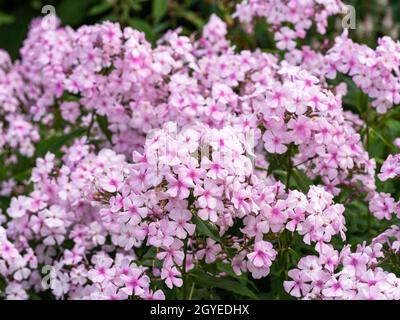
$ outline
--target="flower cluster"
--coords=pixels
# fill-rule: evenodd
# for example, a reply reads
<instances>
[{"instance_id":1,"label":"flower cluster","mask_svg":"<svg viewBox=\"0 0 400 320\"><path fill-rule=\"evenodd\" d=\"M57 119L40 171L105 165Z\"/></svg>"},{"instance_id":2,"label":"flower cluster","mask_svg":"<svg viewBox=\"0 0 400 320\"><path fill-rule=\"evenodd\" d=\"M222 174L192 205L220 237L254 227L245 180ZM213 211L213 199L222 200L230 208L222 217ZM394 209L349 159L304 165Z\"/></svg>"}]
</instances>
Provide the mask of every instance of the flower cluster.
<instances>
[{"instance_id":1,"label":"flower cluster","mask_svg":"<svg viewBox=\"0 0 400 320\"><path fill-rule=\"evenodd\" d=\"M335 39L335 44L328 52L324 59L328 78L334 78L337 72L350 75L357 87L373 99L372 106L376 108L379 113L385 113L387 110L400 103L400 71L399 67L400 63L400 42L392 40L390 37L386 36L378 40L378 47L374 50L366 45L357 44L348 37L347 31ZM357 51L357 55L353 54Z\"/></svg>"},{"instance_id":2,"label":"flower cluster","mask_svg":"<svg viewBox=\"0 0 400 320\"><path fill-rule=\"evenodd\" d=\"M25 89L30 94L32 103L30 109L34 120L50 121L55 100L60 100L59 105L61 116L70 123L80 122L89 127L104 139L104 135L94 120L98 116L106 116L112 147L116 152L128 154L134 150L141 151L145 136L152 128L158 128L167 121L176 121L181 126L199 121L215 128L230 126L254 131L254 146L262 141L268 154L284 154L293 146L298 149L297 163L310 177L321 176L329 191L336 194L340 191L335 187L340 184L356 185L368 191L374 190L374 163L362 147L359 136L350 120L351 115L344 113L341 107L341 94L335 95L316 78L305 71L282 62L278 62L277 58L267 53L243 51L236 53L226 38L226 26L217 16L212 16L199 41L194 41L175 32L167 33L153 49L140 33L130 28L120 29L119 25L108 22L99 25L82 27L75 31L68 28L45 29L38 21L34 23L21 51L21 61L14 67L26 78Z\"/></svg>"},{"instance_id":3,"label":"flower cluster","mask_svg":"<svg viewBox=\"0 0 400 320\"><path fill-rule=\"evenodd\" d=\"M8 233L20 251L27 253L18 268L10 266L5 274L13 285L21 290L40 286L40 265L50 265L56 272L50 287L55 297L84 298L123 298L133 294L142 298L163 297L162 291L151 291L150 277L160 277L168 288L182 286L182 271L188 272L203 260L207 265L218 260L224 263L230 263L237 274L248 271L257 279L268 275L269 269L277 254L271 243L263 239L269 234L273 239L285 229L298 232L307 244L331 242L332 236L340 233L344 239L344 206L333 204L333 196L320 187L312 187L307 195L295 190L286 193L281 183L265 178L265 172L255 172L251 161L252 151L245 134L236 132L230 127L218 130L198 124L177 132L176 124L167 123L162 130L156 131L146 140L144 154L133 153L133 162L126 162L125 157L105 148L96 156L84 140L79 140L68 151L61 166L56 166L54 156L50 154L39 160L31 178L35 188L29 195L14 198L7 213L12 219L8 225ZM142 247L156 248L152 269L134 264L144 261L136 260L135 249ZM199 229L199 224L206 223L217 230L213 237ZM236 225L242 225L239 233L227 232ZM113 251L118 252L114 260L108 254ZM29 260L36 262L28 267ZM60 252L69 243L68 248Z\"/></svg>"},{"instance_id":4,"label":"flower cluster","mask_svg":"<svg viewBox=\"0 0 400 320\"><path fill-rule=\"evenodd\" d=\"M384 270L377 265L392 255L398 255L399 251L399 243L400 235L398 226L394 226L378 237L368 246L364 244L358 246L356 251L352 252L350 247L346 246L340 251L335 250L331 245L325 245L317 249L319 256L308 256L301 258L296 269L292 269L287 273L292 280L284 282L284 287L286 291L295 297L307 299L347 300L351 299L366 300L384 300L389 299L400 300L400 278L393 273Z\"/></svg>"},{"instance_id":5,"label":"flower cluster","mask_svg":"<svg viewBox=\"0 0 400 320\"><path fill-rule=\"evenodd\" d=\"M355 252L345 243L340 250L332 244L346 239L347 230L345 206L353 196L365 201L377 220L400 218L400 202L378 188L375 175L382 181L400 176L400 155L390 155L376 174L376 160L369 156L365 135L369 128L361 117L342 107L347 88L342 84L334 86L327 82L339 72L351 76L356 85L373 100L372 104L382 113L399 102L399 44L384 36L375 50L352 41L345 31L325 54L306 46L296 49L296 40L304 37L314 21L320 34L325 32L328 17L341 11L343 4L338 0L269 1L249 0L238 5L236 14L240 21L250 25L255 17L264 17L275 33L278 49L287 51L283 57L258 50L239 50L228 39L228 27L214 14L198 37L183 36L179 29L167 32L153 47L139 31L110 22L74 29L56 24L53 29L38 19L33 22L17 61L13 63L5 52L0 51L0 148L9 163L17 161L16 153L33 157L41 126L66 133L86 132L61 149L62 158L51 152L37 159L28 183L11 200L4 215L0 213L0 277L6 281L6 299L28 299L29 292L50 293L57 299L165 299L172 292L185 293L184 285L191 273L204 275L224 277L231 268L230 276L262 279L274 271L274 263L280 264L290 246L282 247L282 238L301 239L295 245L317 251L318 255L302 257L287 274L292 280L284 282L284 289L294 297L309 299L400 299L399 277L385 269L385 263L398 257L400 240L399 226L394 225L374 239L370 245L359 244ZM0 195L8 197L14 192L16 181L11 177L1 183ZM311 181L302 187L297 179ZM341 201L346 191L350 196ZM399 137L393 144L400 146Z\"/></svg>"},{"instance_id":6,"label":"flower cluster","mask_svg":"<svg viewBox=\"0 0 400 320\"><path fill-rule=\"evenodd\" d=\"M296 46L296 39L301 39L305 38L307 30L311 28L312 24L316 24L318 32L322 34L326 33L329 17L341 13L344 9L344 3L340 0L307 0L303 1L291 0L280 1L270 0L246 0L237 5L235 14L244 25L251 31L255 18L264 18L275 32L275 39L277 43L277 47L282 50L293 50Z\"/></svg>"},{"instance_id":7,"label":"flower cluster","mask_svg":"<svg viewBox=\"0 0 400 320\"><path fill-rule=\"evenodd\" d=\"M25 85L21 76L17 70L13 66L9 55L4 51L0 49L0 116L3 120L0 124L0 151L5 154L7 149L12 149L17 150L23 155L28 156L32 156L34 149L34 143L39 140L38 128L30 122L30 117L24 114L25 109L20 107L28 104L29 99L23 95L21 90ZM11 157L9 161L14 161Z\"/></svg>"}]
</instances>

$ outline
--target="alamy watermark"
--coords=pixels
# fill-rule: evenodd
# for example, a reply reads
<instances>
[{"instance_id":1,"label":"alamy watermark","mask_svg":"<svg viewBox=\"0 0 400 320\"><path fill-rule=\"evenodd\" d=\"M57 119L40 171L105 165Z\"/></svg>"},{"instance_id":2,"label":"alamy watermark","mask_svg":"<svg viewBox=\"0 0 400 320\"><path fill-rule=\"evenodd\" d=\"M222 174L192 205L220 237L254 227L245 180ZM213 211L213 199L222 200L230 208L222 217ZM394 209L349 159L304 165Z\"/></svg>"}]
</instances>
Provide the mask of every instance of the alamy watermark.
<instances>
[{"instance_id":1,"label":"alamy watermark","mask_svg":"<svg viewBox=\"0 0 400 320\"><path fill-rule=\"evenodd\" d=\"M54 6L50 5L46 5L42 7L41 13L45 15L42 20L41 23L42 28L46 30L55 30L57 27L57 21L56 10Z\"/></svg>"},{"instance_id":2,"label":"alamy watermark","mask_svg":"<svg viewBox=\"0 0 400 320\"><path fill-rule=\"evenodd\" d=\"M354 6L350 5L344 5L343 10L342 8L342 13L344 16L342 19L342 28L345 29L356 29L357 24L356 21L356 10Z\"/></svg>"}]
</instances>

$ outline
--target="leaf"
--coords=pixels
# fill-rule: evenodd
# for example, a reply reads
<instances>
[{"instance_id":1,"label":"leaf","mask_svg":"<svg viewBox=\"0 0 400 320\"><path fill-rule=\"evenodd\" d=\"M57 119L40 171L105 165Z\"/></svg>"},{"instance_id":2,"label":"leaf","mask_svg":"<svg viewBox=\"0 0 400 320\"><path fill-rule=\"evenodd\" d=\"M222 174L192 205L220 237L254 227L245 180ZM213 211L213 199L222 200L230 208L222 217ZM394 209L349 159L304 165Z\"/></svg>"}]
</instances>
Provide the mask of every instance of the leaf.
<instances>
[{"instance_id":1,"label":"leaf","mask_svg":"<svg viewBox=\"0 0 400 320\"><path fill-rule=\"evenodd\" d=\"M45 156L47 152L55 153L57 152L65 145L69 142L76 138L81 136L85 131L85 129L81 128L70 133L60 136L54 136L42 141L37 145L36 150L36 157L41 157Z\"/></svg>"},{"instance_id":2,"label":"leaf","mask_svg":"<svg viewBox=\"0 0 400 320\"><path fill-rule=\"evenodd\" d=\"M97 122L101 130L106 137L109 142L112 143L112 134L110 130L108 128L108 121L106 117L104 116L97 115Z\"/></svg>"},{"instance_id":3,"label":"leaf","mask_svg":"<svg viewBox=\"0 0 400 320\"><path fill-rule=\"evenodd\" d=\"M193 12L187 10L181 9L179 9L176 13L177 16L185 19L190 22L199 29L202 29L205 23L203 19L198 16Z\"/></svg>"},{"instance_id":4,"label":"leaf","mask_svg":"<svg viewBox=\"0 0 400 320\"><path fill-rule=\"evenodd\" d=\"M15 19L14 16L1 12L0 13L0 26L3 25L9 24L13 23Z\"/></svg>"},{"instance_id":5,"label":"leaf","mask_svg":"<svg viewBox=\"0 0 400 320\"><path fill-rule=\"evenodd\" d=\"M394 152L396 151L393 145L382 136L379 132L372 128L370 128L371 132L383 142L390 150Z\"/></svg>"},{"instance_id":6,"label":"leaf","mask_svg":"<svg viewBox=\"0 0 400 320\"><path fill-rule=\"evenodd\" d=\"M197 230L202 234L212 239L217 242L221 242L221 239L219 235L218 231L215 226L208 222L203 220L196 216L193 216L194 221L196 225Z\"/></svg>"},{"instance_id":7,"label":"leaf","mask_svg":"<svg viewBox=\"0 0 400 320\"><path fill-rule=\"evenodd\" d=\"M98 15L103 14L112 8L112 7L111 3L107 1L104 1L94 6L89 10L88 15L89 16L94 16Z\"/></svg>"},{"instance_id":8,"label":"leaf","mask_svg":"<svg viewBox=\"0 0 400 320\"><path fill-rule=\"evenodd\" d=\"M229 263L224 263L220 262L222 263L217 263L217 268L220 272L224 272L231 277L239 280L240 281L245 282L251 286L252 286L255 291L259 291L258 290L254 283L248 279L248 277L244 274L243 274L239 276L234 272L231 264Z\"/></svg>"},{"instance_id":9,"label":"leaf","mask_svg":"<svg viewBox=\"0 0 400 320\"><path fill-rule=\"evenodd\" d=\"M152 12L152 16L155 23L159 22L166 14L168 9L168 0L155 0L153 1Z\"/></svg>"},{"instance_id":10,"label":"leaf","mask_svg":"<svg viewBox=\"0 0 400 320\"><path fill-rule=\"evenodd\" d=\"M148 259L154 259L156 257L157 253L157 248L155 247L151 247L143 256L142 258L143 260Z\"/></svg>"},{"instance_id":11,"label":"leaf","mask_svg":"<svg viewBox=\"0 0 400 320\"><path fill-rule=\"evenodd\" d=\"M238 282L225 277L215 277L200 271L196 272L192 272L188 274L196 280L196 285L201 287L214 288L218 288L237 294L241 296L248 297L253 299L257 299L257 295L253 292L245 285Z\"/></svg>"},{"instance_id":12,"label":"leaf","mask_svg":"<svg viewBox=\"0 0 400 320\"><path fill-rule=\"evenodd\" d=\"M2 292L3 294L7 285L7 283L4 277L0 274L0 295Z\"/></svg>"},{"instance_id":13,"label":"leaf","mask_svg":"<svg viewBox=\"0 0 400 320\"><path fill-rule=\"evenodd\" d=\"M146 21L139 19L133 18L129 20L129 25L133 28L138 30L144 32L147 40L151 42L155 41L154 40L154 37L152 28Z\"/></svg>"},{"instance_id":14,"label":"leaf","mask_svg":"<svg viewBox=\"0 0 400 320\"><path fill-rule=\"evenodd\" d=\"M300 190L304 192L308 192L309 189L312 184L312 182L305 174L302 170L299 170L295 168L293 168L293 176L296 182L297 186Z\"/></svg>"},{"instance_id":15,"label":"leaf","mask_svg":"<svg viewBox=\"0 0 400 320\"><path fill-rule=\"evenodd\" d=\"M86 15L88 2L86 1L66 0L62 0L55 10L57 10L57 14L61 19L64 24L76 26L83 23Z\"/></svg>"},{"instance_id":16,"label":"leaf","mask_svg":"<svg viewBox=\"0 0 400 320\"><path fill-rule=\"evenodd\" d=\"M17 181L21 181L19 182L25 181L29 179L32 171L32 168L29 168L12 176L12 180L13 179Z\"/></svg>"},{"instance_id":17,"label":"leaf","mask_svg":"<svg viewBox=\"0 0 400 320\"><path fill-rule=\"evenodd\" d=\"M395 120L391 119L390 119L386 121L386 126L390 128L393 131L394 135L399 136L400 134L400 121Z\"/></svg>"}]
</instances>

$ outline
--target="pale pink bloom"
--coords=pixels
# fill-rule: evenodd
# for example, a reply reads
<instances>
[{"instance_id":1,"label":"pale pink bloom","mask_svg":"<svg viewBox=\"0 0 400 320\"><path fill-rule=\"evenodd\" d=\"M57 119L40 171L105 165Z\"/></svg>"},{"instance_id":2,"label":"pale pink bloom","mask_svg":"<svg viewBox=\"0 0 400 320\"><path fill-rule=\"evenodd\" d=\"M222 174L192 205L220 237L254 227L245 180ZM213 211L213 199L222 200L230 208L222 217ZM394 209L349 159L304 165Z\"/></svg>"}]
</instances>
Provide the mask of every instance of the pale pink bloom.
<instances>
[{"instance_id":1,"label":"pale pink bloom","mask_svg":"<svg viewBox=\"0 0 400 320\"><path fill-rule=\"evenodd\" d=\"M187 237L187 235L191 235L194 233L195 229L195 225L188 222L192 219L192 215L189 210L177 208L171 210L169 216L173 221L171 224L172 227L175 231L178 238L183 239Z\"/></svg>"},{"instance_id":2,"label":"pale pink bloom","mask_svg":"<svg viewBox=\"0 0 400 320\"><path fill-rule=\"evenodd\" d=\"M311 279L307 275L306 273L297 269L293 269L288 272L289 277L293 279L292 281L284 281L284 290L293 296L299 298L303 296L307 295L310 290L310 284L308 283Z\"/></svg>"},{"instance_id":3,"label":"pale pink bloom","mask_svg":"<svg viewBox=\"0 0 400 320\"><path fill-rule=\"evenodd\" d=\"M143 269L133 267L130 271L128 275L122 274L120 277L123 282L124 282L124 286L121 290L126 294L130 296L134 294L134 295L139 296L144 293L147 288L149 287L150 281L149 277L148 276L143 274Z\"/></svg>"},{"instance_id":4,"label":"pale pink bloom","mask_svg":"<svg viewBox=\"0 0 400 320\"><path fill-rule=\"evenodd\" d=\"M268 242L264 241L259 241L255 243L254 247L254 251L248 254L247 253L247 257L252 264L256 267L270 267L277 254L277 253L273 248L272 244Z\"/></svg>"},{"instance_id":5,"label":"pale pink bloom","mask_svg":"<svg viewBox=\"0 0 400 320\"><path fill-rule=\"evenodd\" d=\"M197 251L196 255L198 259L203 259L205 256L205 262L209 264L213 262L217 259L218 254L222 251L220 244L218 244L213 240L209 238L207 238L207 243L205 248L198 251Z\"/></svg>"},{"instance_id":6,"label":"pale pink bloom","mask_svg":"<svg viewBox=\"0 0 400 320\"><path fill-rule=\"evenodd\" d=\"M168 268L163 268L161 272L161 279L164 280L167 287L171 289L175 286L177 287L181 287L183 283L182 279L180 278L181 274L177 269L176 267L166 267Z\"/></svg>"}]
</instances>

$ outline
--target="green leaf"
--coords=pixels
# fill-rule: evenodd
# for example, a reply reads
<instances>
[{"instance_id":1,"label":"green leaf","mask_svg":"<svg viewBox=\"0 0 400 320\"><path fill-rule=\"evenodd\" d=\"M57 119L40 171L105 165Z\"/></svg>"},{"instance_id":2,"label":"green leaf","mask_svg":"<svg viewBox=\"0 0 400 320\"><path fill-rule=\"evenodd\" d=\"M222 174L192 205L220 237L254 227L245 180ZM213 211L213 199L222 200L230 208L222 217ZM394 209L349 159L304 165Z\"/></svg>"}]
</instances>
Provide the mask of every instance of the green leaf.
<instances>
[{"instance_id":1,"label":"green leaf","mask_svg":"<svg viewBox=\"0 0 400 320\"><path fill-rule=\"evenodd\" d=\"M94 6L89 10L88 15L90 16L94 16L98 15L103 14L111 9L112 7L111 3L107 1L104 1Z\"/></svg>"},{"instance_id":2,"label":"green leaf","mask_svg":"<svg viewBox=\"0 0 400 320\"><path fill-rule=\"evenodd\" d=\"M370 127L371 132L385 144L390 150L394 152L396 151L393 145L377 131L375 129L371 128Z\"/></svg>"},{"instance_id":3,"label":"green leaf","mask_svg":"<svg viewBox=\"0 0 400 320\"><path fill-rule=\"evenodd\" d=\"M309 189L312 184L312 182L306 175L302 170L299 170L295 168L294 167L292 172L297 186L300 190L304 192L308 192Z\"/></svg>"},{"instance_id":4,"label":"green leaf","mask_svg":"<svg viewBox=\"0 0 400 320\"><path fill-rule=\"evenodd\" d=\"M7 285L7 283L5 279L1 274L0 276L0 293L4 293L5 289Z\"/></svg>"},{"instance_id":5,"label":"green leaf","mask_svg":"<svg viewBox=\"0 0 400 320\"><path fill-rule=\"evenodd\" d=\"M166 14L168 9L168 0L155 0L153 1L152 12L152 16L155 23L159 22Z\"/></svg>"},{"instance_id":6,"label":"green leaf","mask_svg":"<svg viewBox=\"0 0 400 320\"><path fill-rule=\"evenodd\" d=\"M222 263L217 263L217 268L220 272L224 272L231 277L235 279L238 279L239 281L247 283L250 286L256 291L258 291L257 287L255 285L252 281L250 281L246 275L247 274L243 274L239 276L234 272L231 264L230 263L226 263L220 262Z\"/></svg>"},{"instance_id":7,"label":"green leaf","mask_svg":"<svg viewBox=\"0 0 400 320\"><path fill-rule=\"evenodd\" d=\"M97 115L97 122L101 130L111 144L112 142L112 134L110 130L108 128L108 121L106 117L104 116Z\"/></svg>"},{"instance_id":8,"label":"green leaf","mask_svg":"<svg viewBox=\"0 0 400 320\"><path fill-rule=\"evenodd\" d=\"M193 216L194 221L196 225L196 229L200 232L199 233L212 239L217 242L221 242L221 239L218 232L217 228L207 221L203 221L203 220L196 216Z\"/></svg>"},{"instance_id":9,"label":"green leaf","mask_svg":"<svg viewBox=\"0 0 400 320\"><path fill-rule=\"evenodd\" d=\"M218 288L237 294L241 296L248 297L253 299L257 299L257 295L252 291L245 285L237 281L232 280L226 277L215 277L201 271L196 272L190 272L189 275L195 280L197 285L201 287L214 288Z\"/></svg>"},{"instance_id":10,"label":"green leaf","mask_svg":"<svg viewBox=\"0 0 400 320\"><path fill-rule=\"evenodd\" d=\"M0 13L0 26L3 25L9 24L13 23L15 19L14 16L1 12Z\"/></svg>"},{"instance_id":11,"label":"green leaf","mask_svg":"<svg viewBox=\"0 0 400 320\"><path fill-rule=\"evenodd\" d=\"M74 131L64 135L60 136L54 136L40 142L38 144L36 148L36 157L41 157L45 156L47 152L55 153L59 151L62 147L76 138L81 136L85 131L85 129L81 128Z\"/></svg>"},{"instance_id":12,"label":"green leaf","mask_svg":"<svg viewBox=\"0 0 400 320\"><path fill-rule=\"evenodd\" d=\"M129 20L129 25L133 28L138 30L144 32L147 40L151 42L155 41L154 40L154 37L152 28L146 21L139 19L133 18Z\"/></svg>"},{"instance_id":13,"label":"green leaf","mask_svg":"<svg viewBox=\"0 0 400 320\"><path fill-rule=\"evenodd\" d=\"M205 23L204 20L194 13L194 12L182 9L179 9L176 13L177 16L183 18L191 23L199 29L202 29Z\"/></svg>"},{"instance_id":14,"label":"green leaf","mask_svg":"<svg viewBox=\"0 0 400 320\"><path fill-rule=\"evenodd\" d=\"M157 254L157 249L156 247L152 247L143 255L142 259L144 260L145 259L155 259L155 258Z\"/></svg>"},{"instance_id":15,"label":"green leaf","mask_svg":"<svg viewBox=\"0 0 400 320\"><path fill-rule=\"evenodd\" d=\"M84 22L87 11L88 2L86 1L67 0L63 0L56 8L57 14L62 20L63 24L76 26L81 24Z\"/></svg>"},{"instance_id":16,"label":"green leaf","mask_svg":"<svg viewBox=\"0 0 400 320\"><path fill-rule=\"evenodd\" d=\"M12 176L12 180L13 179L17 181L21 181L20 182L28 180L30 178L32 170L32 168L29 168Z\"/></svg>"}]
</instances>

